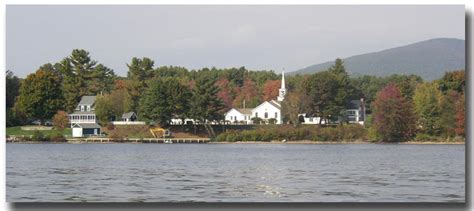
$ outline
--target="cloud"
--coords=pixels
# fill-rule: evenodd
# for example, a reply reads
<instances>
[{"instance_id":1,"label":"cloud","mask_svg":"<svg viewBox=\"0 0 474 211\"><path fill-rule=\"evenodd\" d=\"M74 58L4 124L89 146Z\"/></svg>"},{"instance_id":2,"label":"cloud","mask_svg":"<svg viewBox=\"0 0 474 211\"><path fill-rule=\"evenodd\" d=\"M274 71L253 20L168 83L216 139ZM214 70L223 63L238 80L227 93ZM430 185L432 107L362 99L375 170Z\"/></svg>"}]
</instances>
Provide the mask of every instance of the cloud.
<instances>
[{"instance_id":1,"label":"cloud","mask_svg":"<svg viewBox=\"0 0 474 211\"><path fill-rule=\"evenodd\" d=\"M231 40L232 44L238 44L236 45L242 44L246 44L251 42L257 39L257 29L254 25L250 25L246 24L245 25L241 25L239 26L234 30L232 32L230 40Z\"/></svg>"},{"instance_id":2,"label":"cloud","mask_svg":"<svg viewBox=\"0 0 474 211\"><path fill-rule=\"evenodd\" d=\"M176 49L199 49L204 47L205 45L204 41L200 39L196 38L181 38L183 39L178 39L173 41L170 43L170 47Z\"/></svg>"}]
</instances>

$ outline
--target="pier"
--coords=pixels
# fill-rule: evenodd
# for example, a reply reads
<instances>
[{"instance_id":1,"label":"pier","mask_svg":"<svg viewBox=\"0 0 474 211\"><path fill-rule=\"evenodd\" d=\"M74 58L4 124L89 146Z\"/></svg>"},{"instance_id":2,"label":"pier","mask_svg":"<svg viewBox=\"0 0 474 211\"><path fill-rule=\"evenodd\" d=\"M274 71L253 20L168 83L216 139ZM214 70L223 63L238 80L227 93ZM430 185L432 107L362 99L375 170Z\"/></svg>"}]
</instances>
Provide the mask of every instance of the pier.
<instances>
[{"instance_id":1,"label":"pier","mask_svg":"<svg viewBox=\"0 0 474 211\"><path fill-rule=\"evenodd\" d=\"M175 144L204 144L209 142L211 138L122 138L118 139L101 137L90 137L86 138L67 138L67 142L72 143L154 143Z\"/></svg>"}]
</instances>

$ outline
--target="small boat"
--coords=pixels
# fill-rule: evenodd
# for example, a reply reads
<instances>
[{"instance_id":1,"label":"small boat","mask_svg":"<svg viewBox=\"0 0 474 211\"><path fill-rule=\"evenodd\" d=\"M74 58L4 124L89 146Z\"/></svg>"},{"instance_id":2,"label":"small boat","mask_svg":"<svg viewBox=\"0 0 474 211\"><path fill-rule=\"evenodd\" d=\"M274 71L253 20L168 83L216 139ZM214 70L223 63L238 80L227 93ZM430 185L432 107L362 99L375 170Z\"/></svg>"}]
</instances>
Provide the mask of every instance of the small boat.
<instances>
[{"instance_id":1,"label":"small boat","mask_svg":"<svg viewBox=\"0 0 474 211\"><path fill-rule=\"evenodd\" d=\"M172 144L173 143L172 140L165 140L164 143L167 144Z\"/></svg>"}]
</instances>

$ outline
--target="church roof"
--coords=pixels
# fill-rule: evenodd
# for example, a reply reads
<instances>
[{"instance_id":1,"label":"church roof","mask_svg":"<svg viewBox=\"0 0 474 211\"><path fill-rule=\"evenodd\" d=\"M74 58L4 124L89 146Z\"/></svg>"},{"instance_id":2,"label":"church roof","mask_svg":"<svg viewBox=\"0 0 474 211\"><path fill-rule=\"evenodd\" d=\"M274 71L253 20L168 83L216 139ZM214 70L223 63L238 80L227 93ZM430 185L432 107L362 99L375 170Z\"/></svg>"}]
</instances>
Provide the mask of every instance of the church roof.
<instances>
[{"instance_id":1,"label":"church roof","mask_svg":"<svg viewBox=\"0 0 474 211\"><path fill-rule=\"evenodd\" d=\"M236 110L243 114L250 115L251 115L253 108L236 108Z\"/></svg>"},{"instance_id":2,"label":"church roof","mask_svg":"<svg viewBox=\"0 0 474 211\"><path fill-rule=\"evenodd\" d=\"M269 103L273 105L279 109L281 109L281 104L274 100L270 100L272 101L268 101Z\"/></svg>"}]
</instances>

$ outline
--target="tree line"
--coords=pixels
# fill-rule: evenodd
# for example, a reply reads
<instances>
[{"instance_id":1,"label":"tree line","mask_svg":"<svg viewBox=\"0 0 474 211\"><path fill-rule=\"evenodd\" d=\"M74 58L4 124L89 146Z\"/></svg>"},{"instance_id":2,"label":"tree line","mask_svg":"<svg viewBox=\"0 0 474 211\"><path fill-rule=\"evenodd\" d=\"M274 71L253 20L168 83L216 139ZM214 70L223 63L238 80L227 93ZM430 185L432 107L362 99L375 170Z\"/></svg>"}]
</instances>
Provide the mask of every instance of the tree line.
<instances>
[{"instance_id":1,"label":"tree line","mask_svg":"<svg viewBox=\"0 0 474 211\"><path fill-rule=\"evenodd\" d=\"M35 120L45 121L53 118L58 112L62 114L72 113L83 95L98 95L95 108L97 117L103 124L120 118L123 113L133 111L137 113L139 119L165 126L169 124L172 118L184 119L191 118L203 122L223 119L224 113L233 107L254 107L266 100L276 99L281 76L272 71L249 71L245 67L220 69L216 68L206 68L191 70L176 66L155 66L155 62L149 58L133 58L127 65L128 70L126 77L117 76L112 69L92 59L87 51L75 48L69 56L54 64L44 64L35 72L22 79L15 76L11 71L7 71L6 84L7 126L23 125ZM412 75L393 75L385 77L367 76L349 76L341 59L336 59L334 64L328 70L306 75L286 75L288 92L282 106L284 122L289 122L297 127L300 123L298 114L303 113L343 124L345 121L345 108L349 101L364 98L368 117L365 124L373 138L384 140L398 140L407 139L419 134L434 136L452 136L464 134L464 101L465 79L464 70L448 72L441 79L425 83L420 76Z\"/></svg>"}]
</instances>

